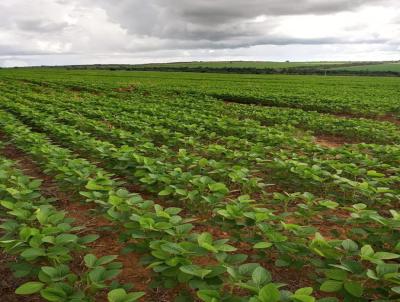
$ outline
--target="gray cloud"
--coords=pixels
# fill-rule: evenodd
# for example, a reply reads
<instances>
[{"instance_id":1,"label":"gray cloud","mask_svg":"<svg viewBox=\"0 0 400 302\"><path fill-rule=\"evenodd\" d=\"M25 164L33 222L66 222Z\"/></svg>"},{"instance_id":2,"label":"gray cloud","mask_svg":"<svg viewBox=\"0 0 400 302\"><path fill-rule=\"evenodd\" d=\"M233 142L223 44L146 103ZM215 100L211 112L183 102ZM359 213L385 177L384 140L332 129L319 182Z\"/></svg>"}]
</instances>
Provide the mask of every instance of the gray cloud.
<instances>
[{"instance_id":1,"label":"gray cloud","mask_svg":"<svg viewBox=\"0 0 400 302\"><path fill-rule=\"evenodd\" d=\"M52 22L44 20L36 19L24 19L20 20L16 20L16 25L20 30L27 31L43 33L50 32L58 32L62 31L70 25L66 22Z\"/></svg>"},{"instance_id":2,"label":"gray cloud","mask_svg":"<svg viewBox=\"0 0 400 302\"><path fill-rule=\"evenodd\" d=\"M357 39L348 40L330 36L313 38L294 37L289 34L277 36L273 33L284 17L300 15L322 15L353 11L369 5L390 3L390 0L297 0L295 4L293 1L271 0L203 0L199 1L181 0L151 0L147 1L135 0L120 0L117 5L113 2L106 0L85 0L91 5L101 6L107 13L111 20L127 30L129 34L144 38L152 37L162 40L161 44L165 47L172 48L180 47L190 49L198 47L215 49L226 48L248 47L259 45L316 44L337 43L353 43ZM258 17L262 17L261 22L256 22ZM378 38L374 39L369 40L383 41ZM324 26L322 23L315 26Z\"/></svg>"},{"instance_id":3,"label":"gray cloud","mask_svg":"<svg viewBox=\"0 0 400 302\"><path fill-rule=\"evenodd\" d=\"M312 14L326 14L357 9L361 6L373 3L379 2L379 0L357 0L353 1L343 0L333 0L329 1L323 0L297 0L294 4L294 1L270 0L255 0L251 1L233 0L217 1L209 0L193 2L189 1L180 1L171 0L167 1L159 1L159 5L163 5L166 7L172 6L177 3L180 8L178 10L187 21L192 21L204 24L217 24L254 17L262 14L270 16L285 15Z\"/></svg>"},{"instance_id":4,"label":"gray cloud","mask_svg":"<svg viewBox=\"0 0 400 302\"><path fill-rule=\"evenodd\" d=\"M5 56L37 56L53 54L53 52L34 49L28 46L29 47L23 47L20 45L1 45L0 43L0 55Z\"/></svg>"},{"instance_id":5,"label":"gray cloud","mask_svg":"<svg viewBox=\"0 0 400 302\"><path fill-rule=\"evenodd\" d=\"M295 1L273 0L117 0L40 0L29 2L25 0L1 0L0 5L0 57L7 57L8 62L21 61L22 57L29 57L28 65L41 59L53 62L61 61L70 63L80 59L93 64L93 60L120 62L118 58L136 61L139 57L157 59L170 58L185 59L200 59L213 57L218 58L230 55L235 57L242 53L250 53L252 58L260 59L252 51L260 51L259 55L278 54L277 48L293 51L293 58L287 57L287 53L283 52L284 58L293 60L298 53L294 49L304 46L304 49L326 51L334 46L349 53L351 48L368 53L364 50L369 47L379 54L378 48L390 54L399 49L400 41L400 19L393 14L400 6L397 0L299 0ZM314 56L318 51L309 51Z\"/></svg>"},{"instance_id":6,"label":"gray cloud","mask_svg":"<svg viewBox=\"0 0 400 302\"><path fill-rule=\"evenodd\" d=\"M388 2L384 0L301 0L293 1L271 0L203 0L199 1L181 0L150 0L144 2L140 0L120 0L116 6L114 2L106 0L87 0L93 4L99 5L106 10L112 20L120 24L133 34L146 35L161 37L178 37L190 39L208 39L213 40L221 35L214 35L213 32L221 33L223 30L227 36L246 34L250 30L255 33L255 25L251 30L250 25L245 22L264 14L271 23L278 16L313 14L329 14L355 10L367 5Z\"/></svg>"}]
</instances>

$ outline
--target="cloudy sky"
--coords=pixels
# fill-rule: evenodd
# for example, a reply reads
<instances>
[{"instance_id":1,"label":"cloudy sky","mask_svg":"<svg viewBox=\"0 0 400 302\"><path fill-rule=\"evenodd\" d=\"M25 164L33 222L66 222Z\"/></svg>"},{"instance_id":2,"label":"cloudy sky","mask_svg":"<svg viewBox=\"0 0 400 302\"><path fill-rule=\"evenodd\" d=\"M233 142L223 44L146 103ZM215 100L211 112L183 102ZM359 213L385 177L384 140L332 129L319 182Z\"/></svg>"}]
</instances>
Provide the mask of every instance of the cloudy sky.
<instances>
[{"instance_id":1,"label":"cloudy sky","mask_svg":"<svg viewBox=\"0 0 400 302\"><path fill-rule=\"evenodd\" d=\"M107 63L133 63L201 60L269 60L276 61L289 60L293 61L316 60L400 60L400 0L195 0L10 0L0 0L0 66L51 65Z\"/></svg>"}]
</instances>

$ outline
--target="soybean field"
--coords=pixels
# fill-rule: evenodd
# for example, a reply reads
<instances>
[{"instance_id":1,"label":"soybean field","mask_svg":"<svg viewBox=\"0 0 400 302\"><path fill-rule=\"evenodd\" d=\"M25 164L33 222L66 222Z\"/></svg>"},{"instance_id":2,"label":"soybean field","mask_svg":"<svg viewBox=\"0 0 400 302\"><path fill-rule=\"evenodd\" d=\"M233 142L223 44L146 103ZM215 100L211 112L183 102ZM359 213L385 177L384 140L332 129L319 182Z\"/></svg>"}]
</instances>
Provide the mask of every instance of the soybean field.
<instances>
[{"instance_id":1,"label":"soybean field","mask_svg":"<svg viewBox=\"0 0 400 302\"><path fill-rule=\"evenodd\" d=\"M65 68L16 68L0 70L0 283L1 301L108 302L153 301L256 302L339 302L400 301L400 78L394 77L278 75L253 75L130 71L69 70Z\"/></svg>"}]
</instances>

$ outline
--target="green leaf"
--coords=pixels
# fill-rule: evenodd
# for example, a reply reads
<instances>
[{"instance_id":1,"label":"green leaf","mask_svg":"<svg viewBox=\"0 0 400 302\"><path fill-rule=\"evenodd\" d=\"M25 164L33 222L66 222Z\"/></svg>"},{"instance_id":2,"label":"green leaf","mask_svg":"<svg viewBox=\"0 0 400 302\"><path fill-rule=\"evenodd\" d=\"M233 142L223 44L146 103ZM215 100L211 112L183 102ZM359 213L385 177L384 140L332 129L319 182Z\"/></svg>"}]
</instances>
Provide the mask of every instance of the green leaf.
<instances>
[{"instance_id":1,"label":"green leaf","mask_svg":"<svg viewBox=\"0 0 400 302\"><path fill-rule=\"evenodd\" d=\"M213 240L212 235L209 233L205 232L199 235L197 240L200 245L204 243L211 244L212 244Z\"/></svg>"},{"instance_id":2,"label":"green leaf","mask_svg":"<svg viewBox=\"0 0 400 302\"><path fill-rule=\"evenodd\" d=\"M367 205L362 203L357 203L359 204L353 204L355 205L351 206L357 210L363 210L367 208Z\"/></svg>"},{"instance_id":3,"label":"green leaf","mask_svg":"<svg viewBox=\"0 0 400 302\"><path fill-rule=\"evenodd\" d=\"M61 234L57 236L55 240L56 244L66 244L70 243L77 242L78 238L79 237L73 234Z\"/></svg>"},{"instance_id":4,"label":"green leaf","mask_svg":"<svg viewBox=\"0 0 400 302\"><path fill-rule=\"evenodd\" d=\"M371 279L375 280L379 280L379 278L376 274L375 271L374 271L370 269L368 269L366 275Z\"/></svg>"},{"instance_id":5,"label":"green leaf","mask_svg":"<svg viewBox=\"0 0 400 302\"><path fill-rule=\"evenodd\" d=\"M21 295L30 295L38 292L44 287L44 283L40 282L28 282L24 284L23 284L16 289L15 292L16 294Z\"/></svg>"},{"instance_id":6,"label":"green leaf","mask_svg":"<svg viewBox=\"0 0 400 302\"><path fill-rule=\"evenodd\" d=\"M52 278L57 276L58 274L58 270L56 268L48 266L45 266L41 267L41 270L50 277Z\"/></svg>"},{"instance_id":7,"label":"green leaf","mask_svg":"<svg viewBox=\"0 0 400 302\"><path fill-rule=\"evenodd\" d=\"M108 301L111 302L124 302L127 295L125 289L120 288L112 290L108 294Z\"/></svg>"},{"instance_id":8,"label":"green leaf","mask_svg":"<svg viewBox=\"0 0 400 302\"><path fill-rule=\"evenodd\" d=\"M155 224L154 227L159 230L167 230L172 228L174 226L170 223L166 222L159 222Z\"/></svg>"},{"instance_id":9,"label":"green leaf","mask_svg":"<svg viewBox=\"0 0 400 302\"><path fill-rule=\"evenodd\" d=\"M186 190L182 189L176 189L175 192L179 195L186 196L188 192Z\"/></svg>"},{"instance_id":10,"label":"green leaf","mask_svg":"<svg viewBox=\"0 0 400 302\"><path fill-rule=\"evenodd\" d=\"M252 273L256 268L260 266L258 263L246 263L239 266L239 274L248 276L252 274Z\"/></svg>"},{"instance_id":11,"label":"green leaf","mask_svg":"<svg viewBox=\"0 0 400 302\"><path fill-rule=\"evenodd\" d=\"M221 252L233 252L237 250L236 248L230 245L226 244L221 244L223 245L218 245L214 246L214 248Z\"/></svg>"},{"instance_id":12,"label":"green leaf","mask_svg":"<svg viewBox=\"0 0 400 302\"><path fill-rule=\"evenodd\" d=\"M275 284L271 283L265 286L260 290L258 298L262 301L260 302L277 302L279 301L281 296L278 288Z\"/></svg>"},{"instance_id":13,"label":"green leaf","mask_svg":"<svg viewBox=\"0 0 400 302\"><path fill-rule=\"evenodd\" d=\"M347 281L344 283L344 287L347 292L356 297L361 297L363 293L363 288L361 284L357 282L351 281Z\"/></svg>"},{"instance_id":14,"label":"green leaf","mask_svg":"<svg viewBox=\"0 0 400 302\"><path fill-rule=\"evenodd\" d=\"M15 208L16 206L14 202L7 201L3 200L1 200L0 203L2 206L6 208L11 210Z\"/></svg>"},{"instance_id":15,"label":"green leaf","mask_svg":"<svg viewBox=\"0 0 400 302\"><path fill-rule=\"evenodd\" d=\"M145 293L143 292L131 292L133 293L128 293L127 297L124 302L131 302L136 301L145 295Z\"/></svg>"},{"instance_id":16,"label":"green leaf","mask_svg":"<svg viewBox=\"0 0 400 302\"><path fill-rule=\"evenodd\" d=\"M253 248L258 249L265 249L270 247L274 245L273 244L269 242L260 242L256 243L253 247Z\"/></svg>"},{"instance_id":17,"label":"green leaf","mask_svg":"<svg viewBox=\"0 0 400 302\"><path fill-rule=\"evenodd\" d=\"M343 248L347 251L354 252L358 250L358 246L357 243L350 239L347 239L342 242L342 244Z\"/></svg>"},{"instance_id":18,"label":"green leaf","mask_svg":"<svg viewBox=\"0 0 400 302\"><path fill-rule=\"evenodd\" d=\"M101 191L103 188L103 187L98 185L95 180L91 179L91 181L90 179L85 187L87 189L93 191L97 191L97 190Z\"/></svg>"},{"instance_id":19,"label":"green leaf","mask_svg":"<svg viewBox=\"0 0 400 302\"><path fill-rule=\"evenodd\" d=\"M400 294L400 286L395 287L391 288L392 291L398 294Z\"/></svg>"},{"instance_id":20,"label":"green leaf","mask_svg":"<svg viewBox=\"0 0 400 302\"><path fill-rule=\"evenodd\" d=\"M374 257L379 259L382 260L387 260L396 259L400 257L400 255L392 253L386 252L378 252L374 254Z\"/></svg>"},{"instance_id":21,"label":"green leaf","mask_svg":"<svg viewBox=\"0 0 400 302\"><path fill-rule=\"evenodd\" d=\"M398 264L397 264L382 263L378 264L376 268L376 272L378 275L378 276L382 277L387 274L395 274L398 272L399 266ZM373 273L372 277L376 277L375 273L374 275ZM371 273L370 274L371 276Z\"/></svg>"},{"instance_id":22,"label":"green leaf","mask_svg":"<svg viewBox=\"0 0 400 302\"><path fill-rule=\"evenodd\" d=\"M225 194L229 192L229 190L226 186L225 184L221 183L216 183L212 184L208 184L210 191Z\"/></svg>"},{"instance_id":23,"label":"green leaf","mask_svg":"<svg viewBox=\"0 0 400 302\"><path fill-rule=\"evenodd\" d=\"M44 249L40 248L31 248L27 249L21 253L21 257L22 257L29 260L33 260L41 256L45 256L46 254Z\"/></svg>"},{"instance_id":24,"label":"green leaf","mask_svg":"<svg viewBox=\"0 0 400 302\"><path fill-rule=\"evenodd\" d=\"M201 246L201 247L211 252L216 253L219 251L216 248L209 244L205 243L199 245Z\"/></svg>"},{"instance_id":25,"label":"green leaf","mask_svg":"<svg viewBox=\"0 0 400 302\"><path fill-rule=\"evenodd\" d=\"M336 202L328 200L323 200L325 201L319 201L319 203L320 205L330 209L335 209L340 205Z\"/></svg>"},{"instance_id":26,"label":"green leaf","mask_svg":"<svg viewBox=\"0 0 400 302\"><path fill-rule=\"evenodd\" d=\"M361 248L361 257L365 258L372 257L374 255L374 251L372 247L370 245L366 245Z\"/></svg>"},{"instance_id":27,"label":"green leaf","mask_svg":"<svg viewBox=\"0 0 400 302\"><path fill-rule=\"evenodd\" d=\"M166 189L161 191L157 194L160 196L167 196L171 194L172 192L172 190L168 189Z\"/></svg>"},{"instance_id":28,"label":"green leaf","mask_svg":"<svg viewBox=\"0 0 400 302\"><path fill-rule=\"evenodd\" d=\"M79 238L78 243L84 245L85 245L92 242L96 241L100 236L96 234L90 234Z\"/></svg>"},{"instance_id":29,"label":"green leaf","mask_svg":"<svg viewBox=\"0 0 400 302\"><path fill-rule=\"evenodd\" d=\"M338 280L339 281L343 281L347 278L347 274L348 274L346 271L338 269L332 269L325 271L326 276L330 279Z\"/></svg>"},{"instance_id":30,"label":"green leaf","mask_svg":"<svg viewBox=\"0 0 400 302\"><path fill-rule=\"evenodd\" d=\"M378 172L374 170L371 170L367 172L367 175L373 177L377 177L382 178L380 177L385 177L385 174L379 173Z\"/></svg>"},{"instance_id":31,"label":"green leaf","mask_svg":"<svg viewBox=\"0 0 400 302\"><path fill-rule=\"evenodd\" d=\"M183 272L187 274L199 277L203 279L206 276L212 272L212 270L204 269L196 265L188 265L184 266L181 266L180 269Z\"/></svg>"},{"instance_id":32,"label":"green leaf","mask_svg":"<svg viewBox=\"0 0 400 302\"><path fill-rule=\"evenodd\" d=\"M88 268L90 268L94 267L97 260L97 257L95 255L91 254L88 254L84 256L84 260L85 264Z\"/></svg>"},{"instance_id":33,"label":"green leaf","mask_svg":"<svg viewBox=\"0 0 400 302\"><path fill-rule=\"evenodd\" d=\"M165 211L166 212L170 215L178 215L182 210L181 208L173 207L168 207L170 208L166 208Z\"/></svg>"},{"instance_id":34,"label":"green leaf","mask_svg":"<svg viewBox=\"0 0 400 302\"><path fill-rule=\"evenodd\" d=\"M51 302L54 302L65 301L65 299L67 295L61 288L57 287L49 287L44 289L40 292L42 297Z\"/></svg>"},{"instance_id":35,"label":"green leaf","mask_svg":"<svg viewBox=\"0 0 400 302\"><path fill-rule=\"evenodd\" d=\"M306 288L301 288L296 291L295 294L290 296L290 298L295 299L295 301L308 302L314 302L315 300L315 298L311 296L312 292L313 292L313 288L309 287L304 287Z\"/></svg>"},{"instance_id":36,"label":"green leaf","mask_svg":"<svg viewBox=\"0 0 400 302\"><path fill-rule=\"evenodd\" d=\"M198 165L201 167L205 167L207 165L208 161L206 158L202 158L198 161Z\"/></svg>"},{"instance_id":37,"label":"green leaf","mask_svg":"<svg viewBox=\"0 0 400 302\"><path fill-rule=\"evenodd\" d=\"M314 302L315 300L315 298L314 297L307 295L295 294L289 297L292 297L290 298L297 300L295 301L308 302Z\"/></svg>"},{"instance_id":38,"label":"green leaf","mask_svg":"<svg viewBox=\"0 0 400 302\"><path fill-rule=\"evenodd\" d=\"M117 259L119 257L116 255L106 255L108 256L104 256L100 258L96 261L96 265L98 266L100 265L104 265L113 261Z\"/></svg>"},{"instance_id":39,"label":"green leaf","mask_svg":"<svg viewBox=\"0 0 400 302\"><path fill-rule=\"evenodd\" d=\"M336 292L340 290L342 290L341 289L343 285L344 284L340 281L332 280L327 280L321 285L320 290L324 292Z\"/></svg>"},{"instance_id":40,"label":"green leaf","mask_svg":"<svg viewBox=\"0 0 400 302\"><path fill-rule=\"evenodd\" d=\"M166 252L171 254L178 255L186 252L186 250L179 245L180 244L169 242L167 242L161 246L161 249Z\"/></svg>"},{"instance_id":41,"label":"green leaf","mask_svg":"<svg viewBox=\"0 0 400 302\"><path fill-rule=\"evenodd\" d=\"M308 295L308 296L312 294L313 292L313 288L311 287L304 287L306 288L301 288L297 290L296 290L295 294L298 295Z\"/></svg>"},{"instance_id":42,"label":"green leaf","mask_svg":"<svg viewBox=\"0 0 400 302\"><path fill-rule=\"evenodd\" d=\"M96 267L90 271L88 275L89 275L90 280L96 283L97 283L101 282L105 280L104 275L106 270L104 267L98 266L100 267Z\"/></svg>"},{"instance_id":43,"label":"green leaf","mask_svg":"<svg viewBox=\"0 0 400 302\"><path fill-rule=\"evenodd\" d=\"M87 189L93 191L102 191L107 190L109 189L97 184L95 180L89 180L89 181L85 187Z\"/></svg>"},{"instance_id":44,"label":"green leaf","mask_svg":"<svg viewBox=\"0 0 400 302\"><path fill-rule=\"evenodd\" d=\"M197 239L199 246L209 251L216 253L219 251L212 245L213 241L212 235L209 233L205 232L201 234L200 234Z\"/></svg>"},{"instance_id":45,"label":"green leaf","mask_svg":"<svg viewBox=\"0 0 400 302\"><path fill-rule=\"evenodd\" d=\"M253 271L252 275L252 279L255 284L259 287L265 283L265 282L270 281L271 277L268 271L264 268L260 266Z\"/></svg>"},{"instance_id":46,"label":"green leaf","mask_svg":"<svg viewBox=\"0 0 400 302\"><path fill-rule=\"evenodd\" d=\"M199 290L197 293L197 295L202 301L207 302L219 302L220 300L220 295L218 291L214 290Z\"/></svg>"}]
</instances>

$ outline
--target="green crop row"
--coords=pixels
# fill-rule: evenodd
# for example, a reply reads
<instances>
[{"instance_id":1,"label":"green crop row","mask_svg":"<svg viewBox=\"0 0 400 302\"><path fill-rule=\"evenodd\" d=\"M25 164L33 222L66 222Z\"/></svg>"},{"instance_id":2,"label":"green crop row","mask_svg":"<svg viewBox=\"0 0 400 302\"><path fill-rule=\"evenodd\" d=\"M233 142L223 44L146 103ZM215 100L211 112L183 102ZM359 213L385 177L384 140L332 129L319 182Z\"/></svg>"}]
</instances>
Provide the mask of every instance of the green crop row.
<instances>
[{"instance_id":1,"label":"green crop row","mask_svg":"<svg viewBox=\"0 0 400 302\"><path fill-rule=\"evenodd\" d=\"M170 163L164 158L143 156L138 143L136 148L126 146L118 147L108 142L95 139L88 133L82 132L82 122L79 129L60 124L54 119L53 115L47 115L32 109L33 103L29 108L14 103L4 101L3 105L13 109L14 113L21 114L31 123L52 133L60 142L65 141L93 156L101 158L115 171L130 178L135 181L139 180L150 192L158 192L162 195L171 195L196 202L217 202L229 192L230 182L235 182L243 185L243 189L249 193L262 186L256 177L247 177L248 169L240 168L237 161L232 171L229 165L208 165L208 158L194 157L183 151L178 153L183 158L176 164ZM349 198L353 194L358 194L350 198L357 200L357 196L362 196L368 201L385 203L396 200L399 177L391 173L389 167L369 161L364 161L368 169L354 166L354 161L348 164L339 162L335 160L319 160L315 158L311 163L308 156L297 156L291 152L280 151L268 154L262 149L260 154L255 153L258 149L252 149L253 156L258 165L257 170L273 169L275 177L281 177L282 183L294 181L291 185L299 188L303 184L306 191L314 186L315 190L321 190L321 184L324 184L324 189L334 195L345 193L344 198ZM165 148L160 150L145 143L143 151L153 148L152 154L165 154L169 151ZM284 180L287 173L295 175L300 179L291 178ZM386 168L388 175L377 172L381 167ZM258 159L270 156L271 160L264 163ZM214 180L206 175L219 175L219 179ZM238 158L239 154L233 153L233 157ZM74 121L70 114L69 123ZM226 182L226 177L230 181L224 184L220 181ZM247 152L243 157L249 159ZM135 169L134 174L128 171ZM214 170L207 171L211 166ZM247 165L242 162L242 168ZM210 186L216 190L214 193ZM189 171L186 167L192 167Z\"/></svg>"},{"instance_id":2,"label":"green crop row","mask_svg":"<svg viewBox=\"0 0 400 302\"><path fill-rule=\"evenodd\" d=\"M2 70L3 77L40 82L55 83L67 89L79 87L91 91L101 90L107 91L121 87L131 87L144 89L150 92L155 91L162 91L168 93L191 93L207 95L227 100L273 106L297 108L319 112L352 114L362 116L371 116L392 114L398 116L400 112L398 101L398 92L399 78L369 77L341 77L262 75L240 75L181 73L145 72L76 71L35 69L25 70Z\"/></svg>"},{"instance_id":3,"label":"green crop row","mask_svg":"<svg viewBox=\"0 0 400 302\"><path fill-rule=\"evenodd\" d=\"M33 133L8 114L3 113L1 121L6 132L16 145L40 160L48 171L55 173L60 181L68 178L73 188L78 190L84 185L82 194L90 201L97 202L107 213L107 217L121 227L121 236L129 243L128 248L135 249L139 245L148 248L150 253L145 262L158 274L158 281L167 287L173 286L177 283L187 283L197 291L198 297L204 301L267 301L273 295L275 301L315 301L311 296L312 288L304 288L292 293L285 291L279 291L280 285L272 283L268 272L258 264L252 263L242 264L246 256L242 254L230 254L237 249L228 243L226 239L214 240L209 233L196 234L192 232L193 226L188 219L182 219L178 214L181 210L177 208L163 208L121 188L105 172L83 160L73 157L67 150L51 145L42 135ZM326 292L336 292L341 295L348 301L360 301L376 295L377 287L382 293L382 297L396 299L398 289L395 285L399 267L393 263L400 255L385 251L375 252L370 242L376 247L384 246L389 249L398 249L396 244L399 240L396 230L399 226L399 215L392 210L392 218L385 218L361 203L347 209L352 214L348 222L354 224L353 232L358 238L339 240L328 240L316 232L312 241L308 240L309 236L314 234L315 228L284 222L284 216L278 216L266 208L257 206L247 196L241 196L235 202L216 209L216 212L224 224L243 241L251 244L267 258L271 249L281 254L277 266L313 264L324 277L320 289ZM319 201L317 207L311 205L316 201L312 196L304 195L303 215L313 215L312 210L318 210L318 207L336 207L335 203ZM256 293L253 297L234 297L230 294L220 290L225 287L240 288ZM198 265L196 259L213 255L219 265ZM87 172L90 167L92 171L97 173L95 177L82 179L82 170ZM249 238L241 231L245 227L252 227L248 234ZM322 301L336 301L333 297Z\"/></svg>"},{"instance_id":4,"label":"green crop row","mask_svg":"<svg viewBox=\"0 0 400 302\"><path fill-rule=\"evenodd\" d=\"M15 256L16 260L11 266L14 276L18 278L29 280L18 287L15 292L19 295L29 295L38 294L47 301L59 302L64 301L76 302L81 301L96 301L100 292L108 290L108 301L112 302L121 301L135 301L142 296L142 293L127 293L117 282L109 283L121 272L122 264L114 261L118 256L111 255L98 258L92 254L85 254L84 259L84 270L78 274L72 271L71 266L74 255L88 250L88 245L99 237L97 234L78 235L85 231L84 227L73 225L74 220L68 217L68 213L55 207L52 200L43 197L40 192L41 181L29 178L14 167L15 163L0 157L0 205L1 229L0 246L5 253ZM121 295L125 296L127 300L117 300Z\"/></svg>"},{"instance_id":5,"label":"green crop row","mask_svg":"<svg viewBox=\"0 0 400 302\"><path fill-rule=\"evenodd\" d=\"M195 233L190 219L179 216L181 209L177 208L164 208L150 201L142 199L138 194L130 193L120 186L119 182L112 179L112 175L108 174L85 160L75 157L67 150L51 144L44 135L32 132L9 114L2 112L0 122L5 132L12 140L14 144L37 159L47 172L52 174L64 187L83 191L79 192L90 202L96 202L107 214L107 218L117 225L121 232L121 236L128 244L128 250L141 248L148 252L144 261L157 275L156 281L168 288L180 283L187 284L192 288L197 290L198 297L204 301L216 301L223 296L226 301L269 301L269 296L273 295L275 301L316 301L311 295L313 289L309 288L298 289L295 293L279 289L284 285L272 283L269 272L256 263L243 263L248 256L241 254L231 254L237 249L228 243L229 239L220 239L214 240L209 232ZM217 264L199 266L196 261L205 257L214 258ZM238 297L233 296L234 288L248 290L249 294ZM232 290L225 293L226 286Z\"/></svg>"},{"instance_id":6,"label":"green crop row","mask_svg":"<svg viewBox=\"0 0 400 302\"><path fill-rule=\"evenodd\" d=\"M400 297L400 215L398 211L400 196L400 163L399 128L394 117L398 112L397 95L398 79L289 77L272 77L181 74L74 71L10 71L0 73L0 129L13 144L33 158L42 169L56 180L59 187L94 205L110 222L114 233L125 247L124 252L142 256L141 261L152 277L151 288L170 289L171 301L237 302L285 302L337 302L398 301ZM329 148L321 146L312 135L332 135L352 144ZM376 122L370 119L350 118L351 115L366 116L384 115L390 122ZM297 108L267 107L236 102L246 102ZM345 113L346 117L318 112ZM116 294L126 295L125 289L120 289ZM142 298L149 302L151 293Z\"/></svg>"},{"instance_id":7,"label":"green crop row","mask_svg":"<svg viewBox=\"0 0 400 302\"><path fill-rule=\"evenodd\" d=\"M157 108L160 115L165 107L169 108L174 105L176 110L175 114L184 117L191 114L195 110L203 113L202 118L220 118L222 115L227 116L231 116L239 120L257 120L263 125L292 125L299 128L312 131L317 134L332 135L354 140L359 141L390 144L399 142L399 127L389 122L382 122L371 120L340 117L326 114L320 114L316 112L309 112L298 109L277 108L271 107L253 106L231 103L226 104L219 102L212 98L205 98L200 95L196 96L182 96L178 99L176 98L166 98L158 95L154 96L142 96L140 91L121 96L111 92L103 93L108 97L97 96L81 93L78 100L73 98L73 92L61 91L62 87L53 86L50 90L49 86L45 89L52 91L57 93L57 99L65 98L69 102L63 102L64 106L69 106L71 102L79 103L83 106L88 106L94 103L98 104L100 103L104 104L104 108L109 108L111 104L110 99L118 99L122 107L118 110L124 109L130 111L140 108L142 114L146 114L145 109L153 110ZM25 84L23 87L30 97L34 85L30 86ZM13 81L13 88L22 85ZM18 91L20 97L23 90L19 87Z\"/></svg>"}]
</instances>

